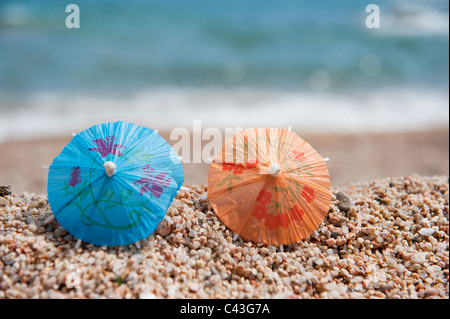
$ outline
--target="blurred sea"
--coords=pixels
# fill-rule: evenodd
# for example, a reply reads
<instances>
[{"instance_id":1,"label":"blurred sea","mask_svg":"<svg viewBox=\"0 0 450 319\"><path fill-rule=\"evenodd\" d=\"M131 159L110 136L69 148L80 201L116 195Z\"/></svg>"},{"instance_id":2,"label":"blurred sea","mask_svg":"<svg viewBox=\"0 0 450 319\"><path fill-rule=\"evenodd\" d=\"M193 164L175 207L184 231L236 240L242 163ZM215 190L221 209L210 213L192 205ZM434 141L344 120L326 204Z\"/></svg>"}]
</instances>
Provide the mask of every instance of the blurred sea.
<instances>
[{"instance_id":1,"label":"blurred sea","mask_svg":"<svg viewBox=\"0 0 450 319\"><path fill-rule=\"evenodd\" d=\"M180 126L191 128L193 120L201 120L204 127L292 126L296 131L315 132L329 132L406 131L449 126L449 2L442 0L342 0L151 0L70 0L22 1L0 0L0 140L67 134L100 122L122 119L162 130ZM381 29L369 29L365 27L366 6L372 2L380 6ZM80 5L81 29L67 29L65 6L71 3Z\"/></svg>"}]
</instances>

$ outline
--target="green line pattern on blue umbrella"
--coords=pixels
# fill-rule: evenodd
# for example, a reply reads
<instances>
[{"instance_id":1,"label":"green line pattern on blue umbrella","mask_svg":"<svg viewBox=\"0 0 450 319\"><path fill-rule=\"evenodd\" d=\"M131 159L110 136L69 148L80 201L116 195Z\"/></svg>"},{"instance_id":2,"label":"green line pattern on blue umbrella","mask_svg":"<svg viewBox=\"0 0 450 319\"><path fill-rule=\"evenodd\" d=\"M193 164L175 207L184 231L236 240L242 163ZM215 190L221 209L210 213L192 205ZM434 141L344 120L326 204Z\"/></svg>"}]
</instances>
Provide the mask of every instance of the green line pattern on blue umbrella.
<instances>
[{"instance_id":1,"label":"green line pattern on blue umbrella","mask_svg":"<svg viewBox=\"0 0 450 319\"><path fill-rule=\"evenodd\" d=\"M123 121L95 125L75 135L71 141L53 161L49 169L47 190L50 205L55 217L62 226L74 236L84 241L98 245L116 246L134 243L149 236L164 217L169 206L184 181L184 173L180 160L171 146L154 130Z\"/></svg>"}]
</instances>

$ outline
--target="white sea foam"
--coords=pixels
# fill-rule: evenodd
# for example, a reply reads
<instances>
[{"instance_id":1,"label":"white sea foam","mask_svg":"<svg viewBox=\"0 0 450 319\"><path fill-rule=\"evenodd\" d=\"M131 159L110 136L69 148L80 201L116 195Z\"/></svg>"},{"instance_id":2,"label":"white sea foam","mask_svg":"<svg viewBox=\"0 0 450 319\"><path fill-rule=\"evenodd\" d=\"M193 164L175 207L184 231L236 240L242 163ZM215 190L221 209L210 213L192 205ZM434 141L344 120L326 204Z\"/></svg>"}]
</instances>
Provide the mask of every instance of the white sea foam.
<instances>
[{"instance_id":1,"label":"white sea foam","mask_svg":"<svg viewBox=\"0 0 450 319\"><path fill-rule=\"evenodd\" d=\"M449 16L448 11L440 10L424 1L416 3L402 1L382 13L382 25L380 29L382 33L396 34L402 36L444 35L449 35Z\"/></svg>"},{"instance_id":2,"label":"white sea foam","mask_svg":"<svg viewBox=\"0 0 450 319\"><path fill-rule=\"evenodd\" d=\"M448 91L428 89L383 89L346 94L291 92L272 90L234 89L195 89L165 88L146 91L130 96L98 96L43 93L37 94L21 102L21 107L9 107L10 111L5 111L5 104L0 106L0 141L66 135L83 130L94 124L121 119L163 131L179 127L192 128L193 120L201 120L202 128L213 127L221 128L252 127L285 127L292 126L293 130L305 133L395 132L404 131L416 131L449 126Z\"/></svg>"}]
</instances>

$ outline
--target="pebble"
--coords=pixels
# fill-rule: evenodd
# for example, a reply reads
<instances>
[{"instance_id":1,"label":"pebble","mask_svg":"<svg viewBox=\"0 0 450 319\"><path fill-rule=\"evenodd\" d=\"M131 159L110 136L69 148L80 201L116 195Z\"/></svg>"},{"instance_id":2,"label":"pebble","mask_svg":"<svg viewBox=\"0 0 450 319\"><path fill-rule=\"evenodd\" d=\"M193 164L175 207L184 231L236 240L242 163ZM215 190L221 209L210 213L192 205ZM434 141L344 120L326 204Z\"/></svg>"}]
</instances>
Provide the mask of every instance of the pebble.
<instances>
[{"instance_id":1,"label":"pebble","mask_svg":"<svg viewBox=\"0 0 450 319\"><path fill-rule=\"evenodd\" d=\"M157 297L154 293L150 292L143 292L139 294L139 299L157 299Z\"/></svg>"},{"instance_id":2,"label":"pebble","mask_svg":"<svg viewBox=\"0 0 450 319\"><path fill-rule=\"evenodd\" d=\"M211 283L211 284L215 285L219 283L221 280L221 279L220 275L216 274L217 275L212 275L209 280Z\"/></svg>"},{"instance_id":3,"label":"pebble","mask_svg":"<svg viewBox=\"0 0 450 319\"><path fill-rule=\"evenodd\" d=\"M411 256L411 261L414 263L421 264L425 263L427 259L426 260L427 253L425 252L417 252Z\"/></svg>"},{"instance_id":4,"label":"pebble","mask_svg":"<svg viewBox=\"0 0 450 319\"><path fill-rule=\"evenodd\" d=\"M165 219L163 219L158 225L156 229L156 231L159 235L164 237L168 235L172 232L173 226L174 225L170 223Z\"/></svg>"},{"instance_id":5,"label":"pebble","mask_svg":"<svg viewBox=\"0 0 450 319\"><path fill-rule=\"evenodd\" d=\"M200 287L198 283L194 282L190 282L189 284L188 282L188 287L191 292L196 292L198 291Z\"/></svg>"},{"instance_id":6,"label":"pebble","mask_svg":"<svg viewBox=\"0 0 450 319\"><path fill-rule=\"evenodd\" d=\"M425 294L427 297L430 296L435 296L439 294L438 290L434 288L427 288L425 292Z\"/></svg>"},{"instance_id":7,"label":"pebble","mask_svg":"<svg viewBox=\"0 0 450 319\"><path fill-rule=\"evenodd\" d=\"M336 199L339 201L338 206L339 210L342 211L347 212L351 209L352 205L351 199L347 193L341 191L336 194Z\"/></svg>"},{"instance_id":8,"label":"pebble","mask_svg":"<svg viewBox=\"0 0 450 319\"><path fill-rule=\"evenodd\" d=\"M283 246L283 252L276 246L252 243L241 238L233 240L234 234L214 213L207 200L199 201L207 192L206 186L189 186L177 195L166 214L175 224L170 224L164 219L153 234L140 242L142 247L137 251L134 244L117 247L96 246L84 243L76 250L72 249L77 241L55 221L45 225L44 221L52 214L46 196L29 193L10 195L0 198L0 298L176 298L180 299L199 298L338 298L346 299L395 298L448 298L448 252L449 234L448 213L449 197L447 177L426 177L414 175L353 184L345 188L335 188L331 191L340 195L331 203L329 215L309 239ZM353 203L345 208L341 205ZM347 202L341 195L346 194Z\"/></svg>"},{"instance_id":9,"label":"pebble","mask_svg":"<svg viewBox=\"0 0 450 319\"><path fill-rule=\"evenodd\" d=\"M37 229L37 227L35 223L30 223L28 226L28 230L31 232L35 232Z\"/></svg>"},{"instance_id":10,"label":"pebble","mask_svg":"<svg viewBox=\"0 0 450 319\"><path fill-rule=\"evenodd\" d=\"M11 186L7 185L9 186L0 186L0 197L4 197L8 195L11 195Z\"/></svg>"},{"instance_id":11,"label":"pebble","mask_svg":"<svg viewBox=\"0 0 450 319\"><path fill-rule=\"evenodd\" d=\"M423 236L428 237L434 234L435 230L431 228L422 228L419 230L419 234Z\"/></svg>"}]
</instances>

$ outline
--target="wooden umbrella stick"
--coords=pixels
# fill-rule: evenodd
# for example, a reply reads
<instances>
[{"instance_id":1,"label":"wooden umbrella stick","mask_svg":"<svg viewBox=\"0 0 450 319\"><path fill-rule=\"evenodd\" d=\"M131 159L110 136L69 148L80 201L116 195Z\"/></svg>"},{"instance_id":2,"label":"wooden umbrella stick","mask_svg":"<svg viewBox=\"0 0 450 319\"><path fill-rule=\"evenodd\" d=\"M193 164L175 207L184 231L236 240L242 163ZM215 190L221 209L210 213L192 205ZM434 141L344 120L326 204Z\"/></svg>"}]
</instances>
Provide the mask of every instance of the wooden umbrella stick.
<instances>
[{"instance_id":1,"label":"wooden umbrella stick","mask_svg":"<svg viewBox=\"0 0 450 319\"><path fill-rule=\"evenodd\" d=\"M82 241L80 240L82 239L78 239L75 245L74 249L77 250L80 246Z\"/></svg>"}]
</instances>

